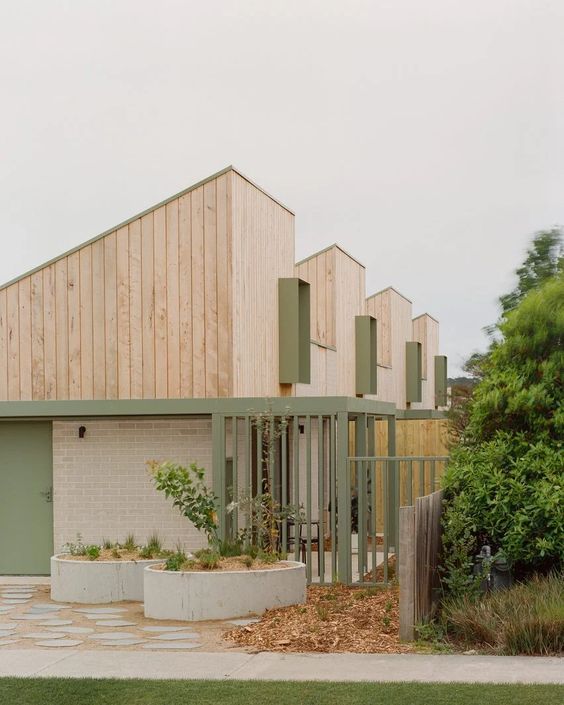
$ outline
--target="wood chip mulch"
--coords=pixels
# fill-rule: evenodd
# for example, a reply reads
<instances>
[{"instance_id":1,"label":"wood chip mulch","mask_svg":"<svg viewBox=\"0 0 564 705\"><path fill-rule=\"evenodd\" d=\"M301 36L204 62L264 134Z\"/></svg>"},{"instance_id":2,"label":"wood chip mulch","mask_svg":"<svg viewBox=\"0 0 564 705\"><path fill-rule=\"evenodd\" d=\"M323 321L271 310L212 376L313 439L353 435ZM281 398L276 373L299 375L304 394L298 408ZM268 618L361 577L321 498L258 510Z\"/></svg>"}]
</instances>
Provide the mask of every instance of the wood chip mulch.
<instances>
[{"instance_id":1,"label":"wood chip mulch","mask_svg":"<svg viewBox=\"0 0 564 705\"><path fill-rule=\"evenodd\" d=\"M341 585L326 586L312 586L308 588L306 604L267 611L259 622L225 632L224 637L242 646L258 651L303 652L404 653L412 650L409 645L399 643L399 593L396 585L385 588L353 588Z\"/></svg>"}]
</instances>

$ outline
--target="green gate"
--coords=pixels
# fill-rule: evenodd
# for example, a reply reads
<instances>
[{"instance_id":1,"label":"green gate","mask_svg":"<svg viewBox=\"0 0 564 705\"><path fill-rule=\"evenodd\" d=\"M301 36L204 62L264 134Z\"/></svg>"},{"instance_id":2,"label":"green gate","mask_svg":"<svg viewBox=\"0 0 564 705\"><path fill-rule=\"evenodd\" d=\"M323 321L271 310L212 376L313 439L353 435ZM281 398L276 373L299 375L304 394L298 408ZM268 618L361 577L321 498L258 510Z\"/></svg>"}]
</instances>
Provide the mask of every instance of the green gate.
<instances>
[{"instance_id":1,"label":"green gate","mask_svg":"<svg viewBox=\"0 0 564 705\"><path fill-rule=\"evenodd\" d=\"M50 571L50 557L53 551L52 457L52 428L50 422L0 422L0 575L48 575Z\"/></svg>"}]
</instances>

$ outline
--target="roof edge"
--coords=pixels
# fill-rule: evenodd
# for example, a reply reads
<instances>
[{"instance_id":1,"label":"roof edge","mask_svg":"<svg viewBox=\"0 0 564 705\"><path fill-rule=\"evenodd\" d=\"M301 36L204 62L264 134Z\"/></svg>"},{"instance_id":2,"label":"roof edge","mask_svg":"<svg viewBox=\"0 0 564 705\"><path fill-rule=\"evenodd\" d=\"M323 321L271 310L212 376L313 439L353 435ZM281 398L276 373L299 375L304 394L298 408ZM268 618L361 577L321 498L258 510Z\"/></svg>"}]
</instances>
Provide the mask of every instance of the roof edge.
<instances>
[{"instance_id":1,"label":"roof edge","mask_svg":"<svg viewBox=\"0 0 564 705\"><path fill-rule=\"evenodd\" d=\"M235 167L230 165L217 172L174 194L134 215L114 226L91 238L48 260L0 285L0 290L5 289L14 284L30 276L62 259L71 255L139 219L151 212L166 205L172 201L185 195L231 171L233 171L246 181L252 185L293 215L295 215L291 210L247 177Z\"/></svg>"},{"instance_id":2,"label":"roof edge","mask_svg":"<svg viewBox=\"0 0 564 705\"><path fill-rule=\"evenodd\" d=\"M433 316L427 312L425 312L413 318L412 321L414 321L418 319L426 316L429 318L430 318L438 324L440 325L440 322Z\"/></svg>"},{"instance_id":3,"label":"roof edge","mask_svg":"<svg viewBox=\"0 0 564 705\"><path fill-rule=\"evenodd\" d=\"M367 300L373 298L378 295L390 290L394 292L402 298L410 303L413 303L412 300L407 297L400 292L394 287L390 285L391 286L385 287L385 288L374 293L367 297Z\"/></svg>"},{"instance_id":4,"label":"roof edge","mask_svg":"<svg viewBox=\"0 0 564 705\"><path fill-rule=\"evenodd\" d=\"M364 269L366 269L365 265L353 256L337 243L334 243L296 262L294 266L298 266L307 262L335 248L348 257Z\"/></svg>"}]
</instances>

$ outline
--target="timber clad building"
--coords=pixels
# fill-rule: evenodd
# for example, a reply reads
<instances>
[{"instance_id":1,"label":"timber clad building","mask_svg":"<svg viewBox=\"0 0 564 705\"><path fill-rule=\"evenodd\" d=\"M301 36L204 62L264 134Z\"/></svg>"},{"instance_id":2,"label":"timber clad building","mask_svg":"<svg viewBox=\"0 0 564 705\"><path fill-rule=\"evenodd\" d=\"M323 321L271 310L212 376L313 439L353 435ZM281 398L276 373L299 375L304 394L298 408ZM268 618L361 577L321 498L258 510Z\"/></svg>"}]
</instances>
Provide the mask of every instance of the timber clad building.
<instances>
[{"instance_id":1,"label":"timber clad building","mask_svg":"<svg viewBox=\"0 0 564 705\"><path fill-rule=\"evenodd\" d=\"M331 500L331 479L355 448L357 455L423 454L422 447L399 447L410 434L438 437L431 450L437 455L440 430L432 425L446 403L446 360L439 352L439 323L428 313L413 319L411 301L391 287L366 297L364 266L336 244L295 264L294 213L230 167L0 288L0 574L48 574L50 555L81 534L85 542L122 539L131 532L142 542L155 531L170 548L180 541L192 549L203 542L197 531L154 490L145 463L151 459L168 459L205 466L223 507L232 491L256 491L263 465L252 414L268 408L290 419L273 470L274 486L281 498L308 501L308 512L320 521L323 535L331 531L322 523ZM423 419L432 424L421 431Z\"/></svg>"}]
</instances>

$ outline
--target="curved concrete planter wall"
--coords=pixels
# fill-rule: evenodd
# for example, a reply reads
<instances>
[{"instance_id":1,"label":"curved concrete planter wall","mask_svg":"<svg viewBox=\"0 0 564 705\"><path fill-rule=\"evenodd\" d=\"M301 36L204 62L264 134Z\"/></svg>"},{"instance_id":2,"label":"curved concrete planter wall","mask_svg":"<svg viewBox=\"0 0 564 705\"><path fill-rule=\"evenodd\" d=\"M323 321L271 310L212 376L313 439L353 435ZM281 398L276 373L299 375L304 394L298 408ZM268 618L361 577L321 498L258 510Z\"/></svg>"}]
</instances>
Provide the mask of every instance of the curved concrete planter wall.
<instances>
[{"instance_id":1,"label":"curved concrete planter wall","mask_svg":"<svg viewBox=\"0 0 564 705\"><path fill-rule=\"evenodd\" d=\"M285 561L289 567L264 570L175 572L159 570L148 566L144 572L144 608L146 618L197 621L244 617L254 614L260 614L268 609L302 603L306 601L306 582L305 565L299 562Z\"/></svg>"},{"instance_id":2,"label":"curved concrete planter wall","mask_svg":"<svg viewBox=\"0 0 564 705\"><path fill-rule=\"evenodd\" d=\"M90 604L118 602L124 600L143 601L143 571L149 565L163 563L162 559L156 559L133 561L78 561L65 559L64 555L51 557L51 598L55 601Z\"/></svg>"}]
</instances>

